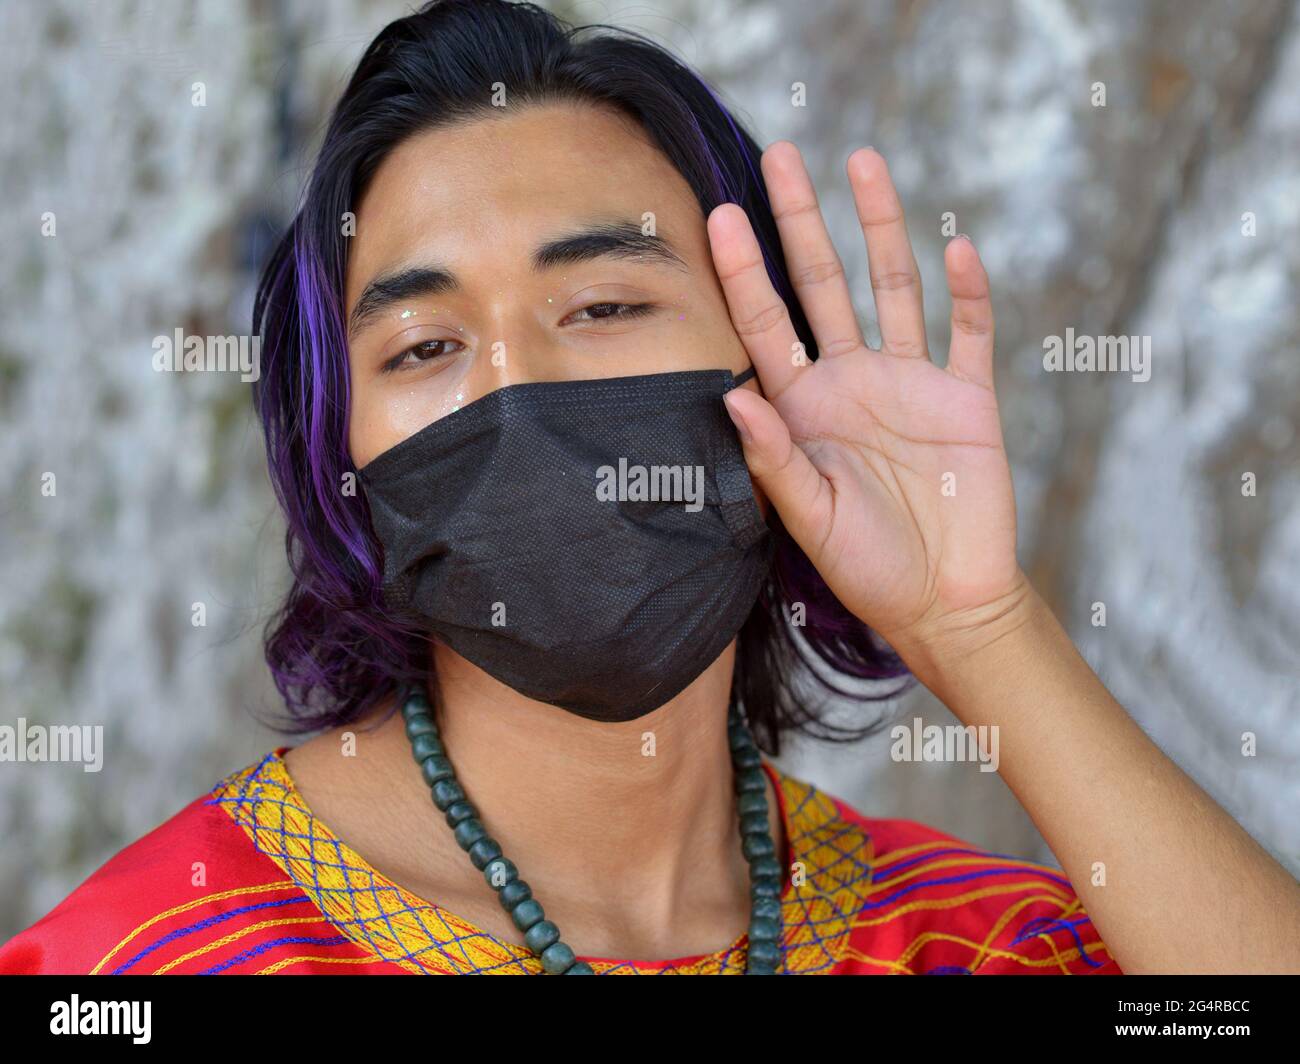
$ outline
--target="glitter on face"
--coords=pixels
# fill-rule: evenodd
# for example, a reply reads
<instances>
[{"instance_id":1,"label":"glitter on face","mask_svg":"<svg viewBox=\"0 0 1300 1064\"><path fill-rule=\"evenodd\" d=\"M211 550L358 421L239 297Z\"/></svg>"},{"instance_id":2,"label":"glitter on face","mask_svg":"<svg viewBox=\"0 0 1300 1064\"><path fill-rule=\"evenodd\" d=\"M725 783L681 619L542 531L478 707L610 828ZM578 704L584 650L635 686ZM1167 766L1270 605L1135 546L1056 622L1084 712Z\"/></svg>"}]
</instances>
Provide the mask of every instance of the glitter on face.
<instances>
[{"instance_id":1,"label":"glitter on face","mask_svg":"<svg viewBox=\"0 0 1300 1064\"><path fill-rule=\"evenodd\" d=\"M407 319L414 316L417 312L413 310L408 310L403 311L400 316L403 319Z\"/></svg>"}]
</instances>

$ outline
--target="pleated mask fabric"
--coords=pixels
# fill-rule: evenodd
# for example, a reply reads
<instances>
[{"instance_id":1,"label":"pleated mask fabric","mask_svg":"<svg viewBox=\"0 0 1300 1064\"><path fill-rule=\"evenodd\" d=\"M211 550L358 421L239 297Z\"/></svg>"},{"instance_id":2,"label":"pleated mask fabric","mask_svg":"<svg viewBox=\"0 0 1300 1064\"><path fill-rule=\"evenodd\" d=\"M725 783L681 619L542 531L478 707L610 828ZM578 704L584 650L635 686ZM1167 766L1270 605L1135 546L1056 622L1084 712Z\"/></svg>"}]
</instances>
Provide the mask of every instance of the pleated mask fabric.
<instances>
[{"instance_id":1,"label":"pleated mask fabric","mask_svg":"<svg viewBox=\"0 0 1300 1064\"><path fill-rule=\"evenodd\" d=\"M758 597L775 545L756 502L742 450L721 396L753 374L752 368L735 378L729 370L685 371L593 380L527 383L503 387L438 420L373 459L359 473L384 555L384 601L491 675L524 695L596 721L630 721L662 706L693 682L735 637Z\"/></svg>"}]
</instances>

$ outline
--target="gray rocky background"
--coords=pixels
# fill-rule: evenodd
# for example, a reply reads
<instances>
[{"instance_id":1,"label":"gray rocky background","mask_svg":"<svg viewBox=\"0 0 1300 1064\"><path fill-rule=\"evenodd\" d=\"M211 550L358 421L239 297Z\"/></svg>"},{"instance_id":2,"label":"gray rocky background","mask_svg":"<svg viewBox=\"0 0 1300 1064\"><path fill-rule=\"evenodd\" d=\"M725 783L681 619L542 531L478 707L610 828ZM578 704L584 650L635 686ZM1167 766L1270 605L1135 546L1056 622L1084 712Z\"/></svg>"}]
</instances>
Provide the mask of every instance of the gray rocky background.
<instances>
[{"instance_id":1,"label":"gray rocky background","mask_svg":"<svg viewBox=\"0 0 1300 1064\"><path fill-rule=\"evenodd\" d=\"M865 262L842 172L851 149L872 143L888 157L908 210L937 351L947 346L941 260L946 212L977 241L993 279L999 324L999 384L1020 509L1022 561L1105 681L1155 740L1295 872L1300 872L1300 327L1295 296L1300 265L1300 17L1293 2L843 0L616 0L550 5L575 21L623 24L657 36L718 86L763 143L790 137L805 150L844 260L862 289ZM274 700L260 651L259 628L286 584L280 527L246 390L234 375L153 373L151 339L161 333L246 334L257 259L296 197L327 109L368 39L407 6L375 0L112 3L18 0L1 5L0 407L0 723L102 724L108 753L100 774L65 764L0 764L0 941L35 920L110 856L232 771L283 741L251 715ZM885 737L847 748L800 743L780 763L872 815L915 818L999 851L1053 859L1001 780L968 764L895 764ZM1152 379L1043 372L1043 337L1076 334L1151 336ZM901 720L952 721L923 690L897 707ZM1258 756L1242 757L1242 732L1258 736ZM206 605L207 626L191 625L193 603ZM806 85L806 106L791 105L793 83ZM193 83L205 84L206 107L192 106ZM1091 624L1096 602L1106 604L1106 627ZM1256 495L1242 495L1242 474L1254 473Z\"/></svg>"}]
</instances>

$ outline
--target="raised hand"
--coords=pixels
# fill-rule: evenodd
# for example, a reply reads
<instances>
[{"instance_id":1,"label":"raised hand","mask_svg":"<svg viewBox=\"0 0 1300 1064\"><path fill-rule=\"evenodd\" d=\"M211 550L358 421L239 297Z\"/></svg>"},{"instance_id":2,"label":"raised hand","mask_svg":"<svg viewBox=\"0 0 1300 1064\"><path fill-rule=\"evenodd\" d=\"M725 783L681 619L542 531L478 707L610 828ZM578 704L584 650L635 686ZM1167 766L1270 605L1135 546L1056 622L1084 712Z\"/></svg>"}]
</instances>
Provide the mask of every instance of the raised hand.
<instances>
[{"instance_id":1,"label":"raised hand","mask_svg":"<svg viewBox=\"0 0 1300 1064\"><path fill-rule=\"evenodd\" d=\"M787 528L843 604L903 652L1017 598L1026 585L1015 558L1015 507L993 386L994 327L988 280L973 244L965 236L953 239L944 253L952 304L952 342L946 369L931 363L925 334L921 283L898 198L882 156L866 147L848 158L847 171L867 249L882 346L870 349L861 333L843 269L826 228L810 178L795 145L779 141L763 152L762 168L793 285L817 341L818 361L803 360L786 307L771 285L746 214L735 203L717 207L707 220L712 253L735 326L757 370L764 397L749 389L735 389L725 399L741 436L749 469Z\"/></svg>"},{"instance_id":2,"label":"raised hand","mask_svg":"<svg viewBox=\"0 0 1300 1064\"><path fill-rule=\"evenodd\" d=\"M762 166L794 286L821 353L816 363L791 358L796 340L786 309L770 285L748 219L737 205L719 206L707 220L713 255L733 321L756 367L766 399L746 386L726 394L754 478L843 605L886 638L962 723L1004 730L998 771L1039 828L1125 973L1294 971L1300 943L1300 890L1291 876L1150 741L1099 681L1016 564L1014 500L993 389L993 321L987 277L970 240L955 238L944 251L954 334L945 370L928 360L920 283L896 193L880 154L863 148L850 155L847 169L867 248L883 347L869 350L859 332L847 285L795 147L779 142L764 153ZM1229 895L1242 915L1240 932L1226 944L1215 921ZM1101 860L1124 871L1101 889L1093 878Z\"/></svg>"}]
</instances>

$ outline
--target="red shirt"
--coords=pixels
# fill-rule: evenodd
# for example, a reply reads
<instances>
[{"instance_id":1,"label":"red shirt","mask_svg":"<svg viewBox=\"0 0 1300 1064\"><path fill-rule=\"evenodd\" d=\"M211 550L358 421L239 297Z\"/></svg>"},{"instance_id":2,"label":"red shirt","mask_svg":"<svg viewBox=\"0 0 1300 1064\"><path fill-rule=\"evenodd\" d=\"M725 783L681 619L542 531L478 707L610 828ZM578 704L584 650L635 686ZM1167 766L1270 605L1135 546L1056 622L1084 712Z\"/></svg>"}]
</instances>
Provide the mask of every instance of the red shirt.
<instances>
[{"instance_id":1,"label":"red shirt","mask_svg":"<svg viewBox=\"0 0 1300 1064\"><path fill-rule=\"evenodd\" d=\"M412 894L376 871L314 816L289 777L279 746L260 762L234 773L148 834L119 852L42 919L0 948L0 973L251 974L539 974L541 964L527 949L494 937L445 909ZM793 875L782 896L784 974L1121 974L1064 875L1050 867L988 852L910 820L868 818L810 784L791 778L765 762L780 801ZM713 953L653 962L584 957L599 974L742 974L748 937Z\"/></svg>"}]
</instances>

